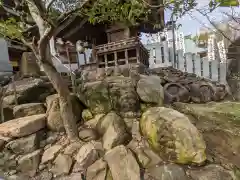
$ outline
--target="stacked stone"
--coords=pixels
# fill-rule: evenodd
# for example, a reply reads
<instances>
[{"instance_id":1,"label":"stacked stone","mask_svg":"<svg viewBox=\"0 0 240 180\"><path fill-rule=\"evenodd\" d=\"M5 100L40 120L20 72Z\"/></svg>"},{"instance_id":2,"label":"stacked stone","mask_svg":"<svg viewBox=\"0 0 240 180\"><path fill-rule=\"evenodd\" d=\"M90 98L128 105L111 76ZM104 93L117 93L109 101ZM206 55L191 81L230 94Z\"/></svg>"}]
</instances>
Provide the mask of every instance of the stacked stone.
<instances>
[{"instance_id":1,"label":"stacked stone","mask_svg":"<svg viewBox=\"0 0 240 180\"><path fill-rule=\"evenodd\" d=\"M8 179L31 180L139 180L200 180L204 179L219 180L235 180L239 178L240 160L240 153L239 116L240 103L233 102L198 104L176 103L170 107L164 107L164 88L162 84L162 79L155 75L139 75L135 76L108 76L100 80L80 83L77 96L72 95L73 112L78 121L77 123L80 140L75 142L69 141L66 136L59 106L59 96L45 86L44 91L40 91L39 87L48 82L41 79L37 79L26 81L16 82L18 101L18 105L5 100L5 106L12 109L12 119L0 124L0 174ZM6 97L11 96L11 87L6 92Z\"/></svg>"}]
</instances>

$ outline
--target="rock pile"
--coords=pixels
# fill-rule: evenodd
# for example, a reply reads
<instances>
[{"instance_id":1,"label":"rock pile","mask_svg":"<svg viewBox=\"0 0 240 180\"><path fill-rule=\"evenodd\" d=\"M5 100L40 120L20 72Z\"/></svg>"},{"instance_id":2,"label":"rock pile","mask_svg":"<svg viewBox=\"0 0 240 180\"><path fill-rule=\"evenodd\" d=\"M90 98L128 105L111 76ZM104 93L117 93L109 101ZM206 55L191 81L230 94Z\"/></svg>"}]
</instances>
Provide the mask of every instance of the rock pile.
<instances>
[{"instance_id":1,"label":"rock pile","mask_svg":"<svg viewBox=\"0 0 240 180\"><path fill-rule=\"evenodd\" d=\"M150 75L154 75L158 76L157 81L160 81L162 87L155 87L161 90L163 86L163 89L165 99L165 103L181 102L206 103L212 101L219 101L223 100L230 94L228 88L224 84L220 84L201 77L198 77L194 74L181 71L171 67L167 67L152 69L150 70L142 68L144 67L131 65L132 66L111 67L106 70L100 69L89 71L82 71L82 79L79 81L90 82L101 81L107 77L112 76L117 76L132 77L137 82L140 78L140 74ZM143 86L147 85L148 82L143 82ZM151 83L154 83L154 80L152 79Z\"/></svg>"},{"instance_id":2,"label":"rock pile","mask_svg":"<svg viewBox=\"0 0 240 180\"><path fill-rule=\"evenodd\" d=\"M224 100L229 93L228 89L224 84L220 84L216 82L213 82L207 79L199 77L196 76L196 74L188 73L175 69L171 67L166 67L168 68L159 68L151 70L150 73L153 74L157 75L161 78L162 82L162 86L164 87L165 98L166 102L172 103L173 102L185 102L202 103L206 103L212 101L219 101Z\"/></svg>"},{"instance_id":3,"label":"rock pile","mask_svg":"<svg viewBox=\"0 0 240 180\"><path fill-rule=\"evenodd\" d=\"M74 113L78 120L79 142L70 142L65 135L64 128L60 114L58 97L50 86L45 86L49 83L41 79L34 79L22 80L16 83L19 104L15 105L10 101L6 101L12 95L10 89L6 92L5 106L12 109L12 119L0 124L0 175L11 180L121 180L234 180L240 179L240 141L239 126L240 103L227 102L202 104L173 103L172 108L164 107L164 89L162 85L162 79L155 75L139 75L130 77L120 76L108 76L96 81L83 82L79 85L77 97L72 94L72 101L74 105Z\"/></svg>"}]
</instances>

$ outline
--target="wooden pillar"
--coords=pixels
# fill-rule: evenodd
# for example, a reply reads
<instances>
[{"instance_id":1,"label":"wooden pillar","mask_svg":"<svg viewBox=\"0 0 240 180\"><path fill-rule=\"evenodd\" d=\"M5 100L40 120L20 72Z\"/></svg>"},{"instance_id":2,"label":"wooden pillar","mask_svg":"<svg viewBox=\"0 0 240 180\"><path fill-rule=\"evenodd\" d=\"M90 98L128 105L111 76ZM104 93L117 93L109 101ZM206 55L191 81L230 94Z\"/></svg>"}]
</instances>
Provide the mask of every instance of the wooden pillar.
<instances>
[{"instance_id":1,"label":"wooden pillar","mask_svg":"<svg viewBox=\"0 0 240 180\"><path fill-rule=\"evenodd\" d=\"M105 67L105 68L108 67L107 54L104 54Z\"/></svg>"},{"instance_id":2,"label":"wooden pillar","mask_svg":"<svg viewBox=\"0 0 240 180\"><path fill-rule=\"evenodd\" d=\"M136 49L137 64L138 63L140 63L140 51L139 44Z\"/></svg>"},{"instance_id":3,"label":"wooden pillar","mask_svg":"<svg viewBox=\"0 0 240 180\"><path fill-rule=\"evenodd\" d=\"M115 66L118 66L117 57L117 51L115 51L114 54L114 58Z\"/></svg>"},{"instance_id":4,"label":"wooden pillar","mask_svg":"<svg viewBox=\"0 0 240 180\"><path fill-rule=\"evenodd\" d=\"M96 51L95 44L92 44L92 62L97 62L96 59Z\"/></svg>"},{"instance_id":5,"label":"wooden pillar","mask_svg":"<svg viewBox=\"0 0 240 180\"><path fill-rule=\"evenodd\" d=\"M126 64L129 64L128 59L129 58L128 55L128 51L129 50L125 49L125 60Z\"/></svg>"}]
</instances>

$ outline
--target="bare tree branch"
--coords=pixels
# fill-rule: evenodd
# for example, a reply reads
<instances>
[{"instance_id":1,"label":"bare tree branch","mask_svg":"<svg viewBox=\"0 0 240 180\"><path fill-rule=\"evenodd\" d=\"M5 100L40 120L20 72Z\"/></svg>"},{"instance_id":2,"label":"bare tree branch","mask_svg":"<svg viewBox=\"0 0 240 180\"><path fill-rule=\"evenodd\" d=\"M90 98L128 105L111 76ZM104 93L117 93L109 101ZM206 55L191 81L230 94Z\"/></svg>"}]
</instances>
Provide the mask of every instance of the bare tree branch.
<instances>
[{"instance_id":1,"label":"bare tree branch","mask_svg":"<svg viewBox=\"0 0 240 180\"><path fill-rule=\"evenodd\" d=\"M218 30L218 31L222 36L223 34L223 37L230 41L233 45L235 42L234 42L221 30L217 27L215 23L212 22L208 15L203 13L198 9L196 9L196 11L203 15L203 16L207 18L207 19L213 27L217 30Z\"/></svg>"},{"instance_id":2,"label":"bare tree branch","mask_svg":"<svg viewBox=\"0 0 240 180\"><path fill-rule=\"evenodd\" d=\"M48 5L46 9L47 9L47 13L48 12L50 8L51 8L55 1L58 1L56 0L51 0Z\"/></svg>"}]
</instances>

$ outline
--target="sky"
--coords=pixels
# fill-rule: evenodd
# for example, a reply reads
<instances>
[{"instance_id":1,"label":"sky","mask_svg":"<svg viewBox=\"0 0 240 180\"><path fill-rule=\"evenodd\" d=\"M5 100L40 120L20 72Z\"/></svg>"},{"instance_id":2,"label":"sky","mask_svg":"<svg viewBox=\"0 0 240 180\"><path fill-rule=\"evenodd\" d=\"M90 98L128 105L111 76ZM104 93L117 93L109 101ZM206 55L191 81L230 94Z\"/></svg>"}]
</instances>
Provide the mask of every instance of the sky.
<instances>
[{"instance_id":1,"label":"sky","mask_svg":"<svg viewBox=\"0 0 240 180\"><path fill-rule=\"evenodd\" d=\"M181 18L181 19L176 23L181 24L180 31L184 32L185 35L192 34L196 35L196 31L197 33L201 27L207 27L211 28L211 24L209 22L206 17L202 16L200 13L195 10L190 13L190 15L188 14ZM220 21L224 18L224 14L221 12L230 12L231 10L230 8L222 7L223 8L218 8L208 16L212 19L210 20ZM209 2L209 0L198 0L198 4L197 8L200 9L206 8ZM165 21L167 21L170 19L171 13L169 10L166 10L165 15ZM240 7L233 8L235 12L240 14Z\"/></svg>"}]
</instances>

